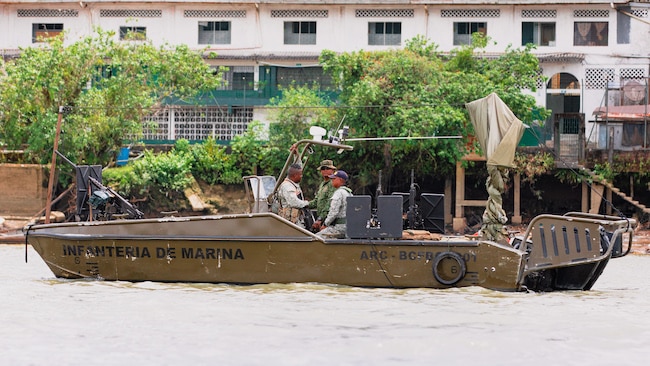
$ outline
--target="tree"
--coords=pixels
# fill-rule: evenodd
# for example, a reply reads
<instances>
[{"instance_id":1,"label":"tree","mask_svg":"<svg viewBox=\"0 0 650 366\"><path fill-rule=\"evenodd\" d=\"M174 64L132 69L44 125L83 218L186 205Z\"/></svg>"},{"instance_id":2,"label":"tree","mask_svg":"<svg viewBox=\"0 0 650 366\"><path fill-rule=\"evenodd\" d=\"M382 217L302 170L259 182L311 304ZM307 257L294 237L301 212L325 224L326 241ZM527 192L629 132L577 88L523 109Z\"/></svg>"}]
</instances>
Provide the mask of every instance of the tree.
<instances>
[{"instance_id":1,"label":"tree","mask_svg":"<svg viewBox=\"0 0 650 366\"><path fill-rule=\"evenodd\" d=\"M272 128L275 132L270 137L270 141L272 145L283 146L287 148L294 142L307 136L309 128L314 125L325 126L329 126L335 116L335 112L329 107L333 105L330 100L319 91L317 85L307 86L307 85L302 86L292 85L282 91L282 97L271 99L270 104L272 108L270 119L273 123Z\"/></svg>"},{"instance_id":2,"label":"tree","mask_svg":"<svg viewBox=\"0 0 650 366\"><path fill-rule=\"evenodd\" d=\"M127 137L137 140L142 134L144 118L167 97L191 98L201 91L213 89L221 79L215 76L200 54L184 46L154 46L149 42L116 41L114 33L98 30L95 34L66 46L62 36L51 39L44 45L23 49L20 57L3 65L0 82L0 141L9 149L24 148L29 160L44 164L50 160L59 106L64 106L66 110L59 150L77 164L107 164Z\"/></svg>"},{"instance_id":3,"label":"tree","mask_svg":"<svg viewBox=\"0 0 650 366\"><path fill-rule=\"evenodd\" d=\"M490 39L475 33L472 44L455 50L448 55L442 55L437 50L437 46L420 37L407 41L405 49L370 52L366 51L338 54L327 50L322 52L320 60L326 71L330 72L341 91L340 103L351 107L345 110L346 120L354 137L421 136L462 136L463 140L449 139L355 143L355 150L345 154L346 162L356 170L357 182L363 186L376 182L377 171L382 169L389 180L402 185L409 179L412 168L420 175L452 176L456 162L465 154L473 130L464 104L495 92L506 102L517 116L525 122L532 122L533 110L537 109L534 98L524 93L525 89L535 90L539 67L537 58L531 54L529 47L517 50L509 47L497 58L481 57L480 52Z\"/></svg>"},{"instance_id":4,"label":"tree","mask_svg":"<svg viewBox=\"0 0 650 366\"><path fill-rule=\"evenodd\" d=\"M309 138L309 128L313 126L330 127L336 123L336 111L332 108L332 103L328 97L319 92L317 85L307 86L299 86L293 85L283 90L281 98L273 98L270 103L271 111L270 116L271 124L269 130L269 139L267 150L263 155L261 166L263 172L274 175L280 172L287 158L290 146L298 140ZM314 174L306 174L303 178L303 184L306 194L312 194L310 187L317 187L320 177ZM309 157L312 166L324 159L331 159L331 157L324 157L322 149L315 149Z\"/></svg>"}]
</instances>

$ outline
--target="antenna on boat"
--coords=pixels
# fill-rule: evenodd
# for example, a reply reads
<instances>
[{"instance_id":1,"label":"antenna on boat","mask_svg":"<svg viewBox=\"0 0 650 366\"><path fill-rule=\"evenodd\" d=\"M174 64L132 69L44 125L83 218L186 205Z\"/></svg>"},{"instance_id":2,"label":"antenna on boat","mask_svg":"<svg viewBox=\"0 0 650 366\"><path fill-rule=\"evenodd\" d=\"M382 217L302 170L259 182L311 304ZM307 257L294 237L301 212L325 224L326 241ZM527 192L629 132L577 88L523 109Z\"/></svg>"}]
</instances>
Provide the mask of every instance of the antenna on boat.
<instances>
[{"instance_id":1,"label":"antenna on boat","mask_svg":"<svg viewBox=\"0 0 650 366\"><path fill-rule=\"evenodd\" d=\"M341 135L340 130L341 132L341 127L343 123L347 116L347 114L345 114L342 118L335 130L331 132L329 138L329 142L333 143L337 143L339 140ZM347 136L347 130L349 130L349 126L345 126L346 132L345 136ZM336 134L340 134L337 137Z\"/></svg>"},{"instance_id":2,"label":"antenna on boat","mask_svg":"<svg viewBox=\"0 0 650 366\"><path fill-rule=\"evenodd\" d=\"M371 216L367 224L367 227L372 228L380 228L381 224L378 218L377 212L378 210L378 202L379 196L383 194L381 182L382 182L382 170L378 170L378 183L376 191L376 196L374 202L374 206L371 212Z\"/></svg>"},{"instance_id":3,"label":"antenna on boat","mask_svg":"<svg viewBox=\"0 0 650 366\"><path fill-rule=\"evenodd\" d=\"M378 197L383 194L382 189L382 170L379 170L378 173L378 183L376 191L376 196Z\"/></svg>"},{"instance_id":4,"label":"antenna on boat","mask_svg":"<svg viewBox=\"0 0 650 366\"><path fill-rule=\"evenodd\" d=\"M349 133L349 126L345 126L341 127L347 115L344 115L336 129L329 134L328 140L330 143L337 144L345 143L346 140ZM341 154L344 150L342 149L337 150L337 154Z\"/></svg>"},{"instance_id":5,"label":"antenna on boat","mask_svg":"<svg viewBox=\"0 0 650 366\"><path fill-rule=\"evenodd\" d=\"M410 230L415 228L415 219L417 208L415 201L416 193L417 193L414 178L414 171L412 168L411 173L411 181L409 193L409 206L407 216Z\"/></svg>"},{"instance_id":6,"label":"antenna on boat","mask_svg":"<svg viewBox=\"0 0 650 366\"><path fill-rule=\"evenodd\" d=\"M352 138L346 139L345 142L366 141L375 141L398 140L412 140L435 139L461 139L463 136L455 135L451 135L449 136L429 136L413 137L409 136L401 137L374 137Z\"/></svg>"}]
</instances>

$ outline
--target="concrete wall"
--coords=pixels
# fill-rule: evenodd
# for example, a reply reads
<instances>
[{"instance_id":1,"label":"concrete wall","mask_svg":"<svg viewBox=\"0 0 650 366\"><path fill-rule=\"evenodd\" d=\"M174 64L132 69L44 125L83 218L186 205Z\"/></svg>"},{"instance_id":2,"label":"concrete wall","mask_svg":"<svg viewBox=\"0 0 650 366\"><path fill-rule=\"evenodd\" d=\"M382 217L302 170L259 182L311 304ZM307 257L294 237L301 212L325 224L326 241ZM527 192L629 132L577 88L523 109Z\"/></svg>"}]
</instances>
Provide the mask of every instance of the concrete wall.
<instances>
[{"instance_id":1,"label":"concrete wall","mask_svg":"<svg viewBox=\"0 0 650 366\"><path fill-rule=\"evenodd\" d=\"M23 164L0 164L0 215L9 216L32 216L36 214L45 207L47 196L47 184L46 167L41 165Z\"/></svg>"}]
</instances>

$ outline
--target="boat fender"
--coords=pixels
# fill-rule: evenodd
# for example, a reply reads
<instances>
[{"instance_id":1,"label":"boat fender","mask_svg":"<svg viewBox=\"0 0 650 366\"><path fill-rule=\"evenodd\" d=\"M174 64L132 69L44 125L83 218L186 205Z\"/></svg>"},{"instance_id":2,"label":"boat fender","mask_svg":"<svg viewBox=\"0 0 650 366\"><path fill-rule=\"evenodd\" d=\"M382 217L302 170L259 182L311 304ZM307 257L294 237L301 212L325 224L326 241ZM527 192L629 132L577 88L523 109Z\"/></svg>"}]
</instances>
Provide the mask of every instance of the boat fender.
<instances>
[{"instance_id":1,"label":"boat fender","mask_svg":"<svg viewBox=\"0 0 650 366\"><path fill-rule=\"evenodd\" d=\"M434 278L440 283L444 285L453 285L459 282L466 275L466 263L459 253L447 251L449 252L444 252L437 255L433 263L432 267ZM452 261L451 267L448 265L443 267L443 262L448 260ZM445 268L452 268L452 274L446 273L450 271L444 271Z\"/></svg>"}]
</instances>

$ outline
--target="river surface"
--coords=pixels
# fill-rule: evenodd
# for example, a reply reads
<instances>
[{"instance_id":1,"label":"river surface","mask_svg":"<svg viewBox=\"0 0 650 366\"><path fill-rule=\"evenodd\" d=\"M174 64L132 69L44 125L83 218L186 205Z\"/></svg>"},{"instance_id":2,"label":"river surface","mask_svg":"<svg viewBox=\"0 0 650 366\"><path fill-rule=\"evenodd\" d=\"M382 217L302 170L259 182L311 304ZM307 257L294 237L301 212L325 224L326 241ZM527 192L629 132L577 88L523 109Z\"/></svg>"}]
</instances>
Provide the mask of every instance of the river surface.
<instances>
[{"instance_id":1,"label":"river surface","mask_svg":"<svg viewBox=\"0 0 650 366\"><path fill-rule=\"evenodd\" d=\"M0 365L394 365L643 365L650 357L650 256L629 256L611 261L592 291L553 293L501 293L476 287L444 290L418 289L370 289L308 284L238 286L211 284L130 283L56 279L31 247L25 264L25 247L20 245L0 245Z\"/></svg>"}]
</instances>

